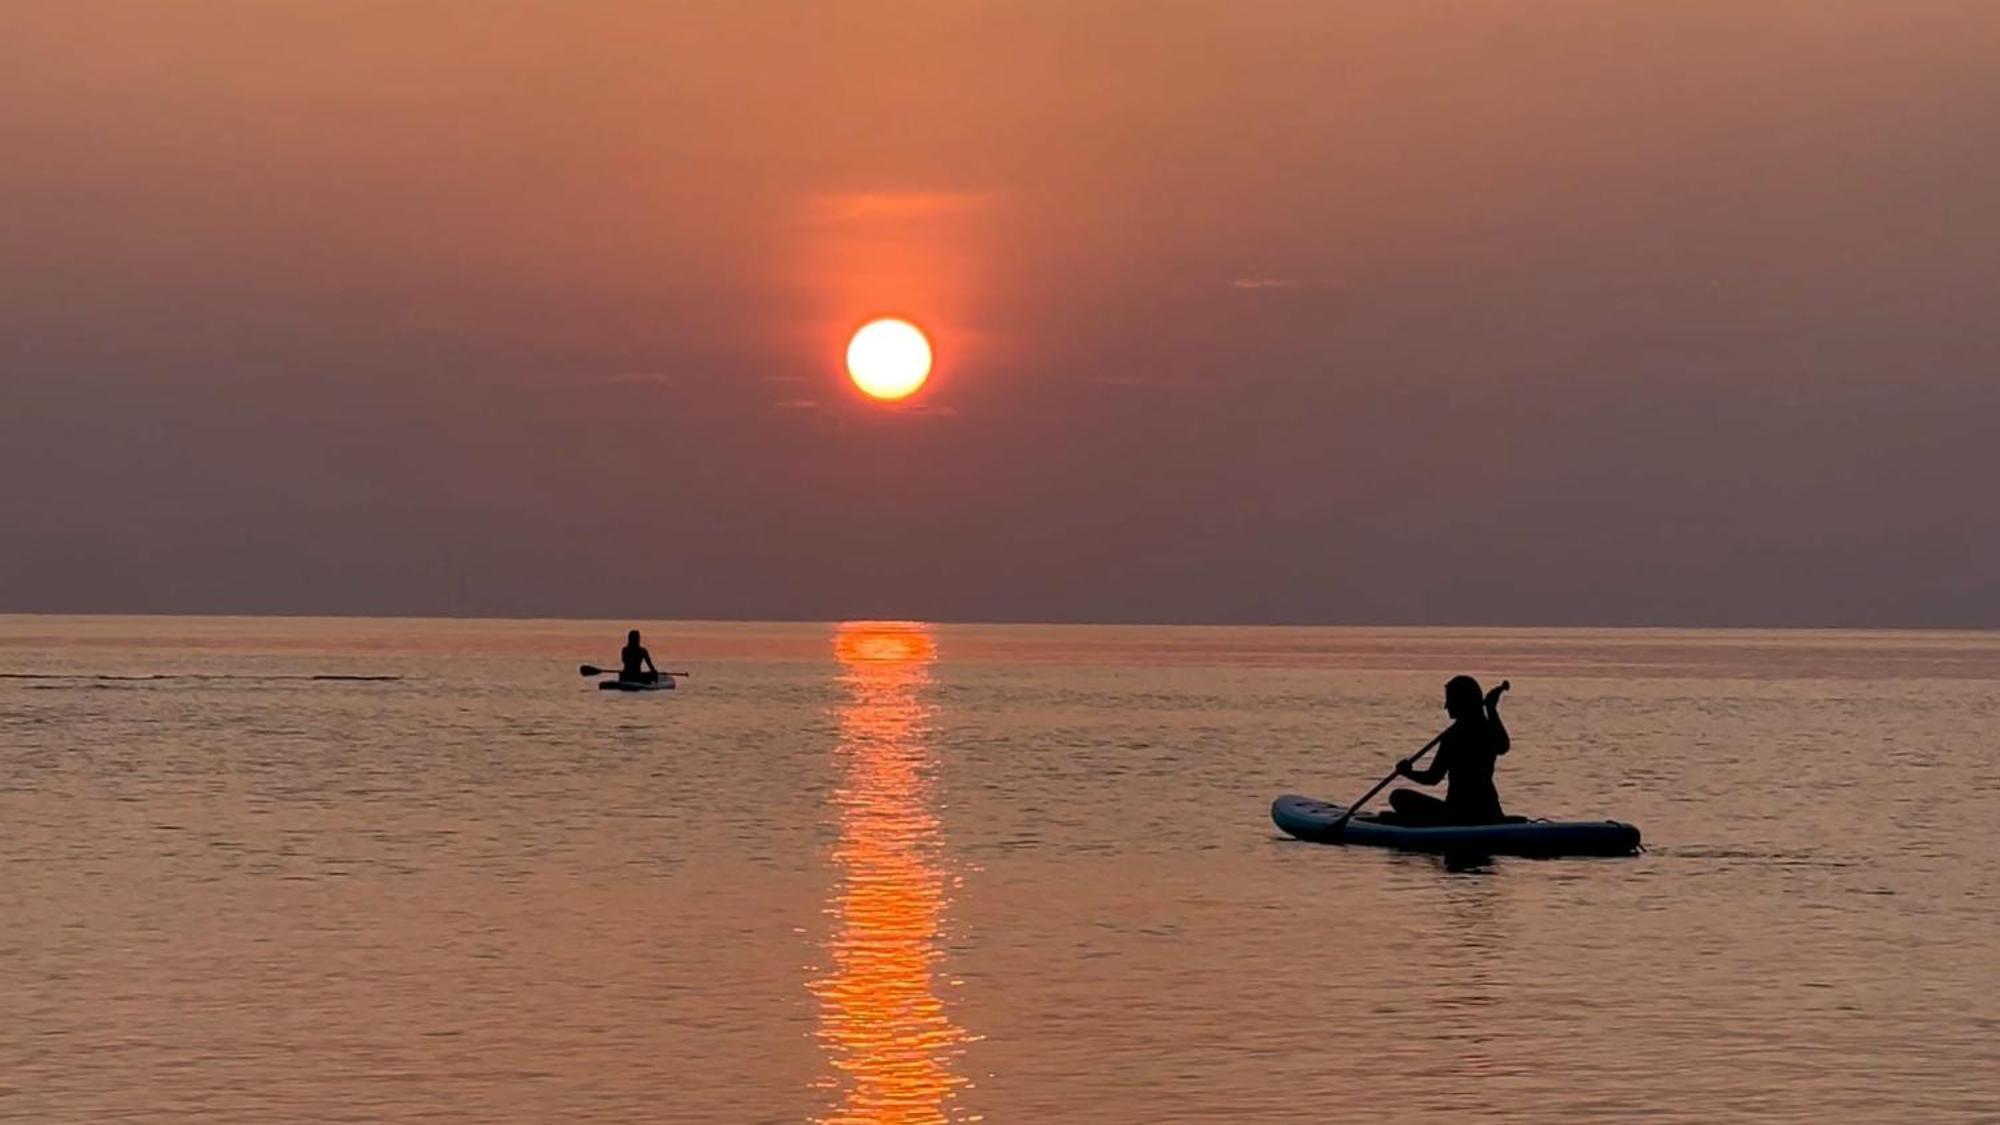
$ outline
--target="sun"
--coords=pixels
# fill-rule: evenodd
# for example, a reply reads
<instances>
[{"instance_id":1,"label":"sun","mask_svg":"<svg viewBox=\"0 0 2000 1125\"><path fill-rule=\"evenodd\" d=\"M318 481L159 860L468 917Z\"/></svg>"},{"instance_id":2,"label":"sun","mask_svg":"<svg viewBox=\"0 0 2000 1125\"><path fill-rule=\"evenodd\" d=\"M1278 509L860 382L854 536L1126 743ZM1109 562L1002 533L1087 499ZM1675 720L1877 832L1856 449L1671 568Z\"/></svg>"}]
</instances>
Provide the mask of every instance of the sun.
<instances>
[{"instance_id":1,"label":"sun","mask_svg":"<svg viewBox=\"0 0 2000 1125\"><path fill-rule=\"evenodd\" d=\"M932 368L933 357L930 342L920 329L906 320L884 318L869 322L856 331L849 343L846 354L847 367L852 380L861 391L877 400L896 401L911 395L925 383Z\"/></svg>"}]
</instances>

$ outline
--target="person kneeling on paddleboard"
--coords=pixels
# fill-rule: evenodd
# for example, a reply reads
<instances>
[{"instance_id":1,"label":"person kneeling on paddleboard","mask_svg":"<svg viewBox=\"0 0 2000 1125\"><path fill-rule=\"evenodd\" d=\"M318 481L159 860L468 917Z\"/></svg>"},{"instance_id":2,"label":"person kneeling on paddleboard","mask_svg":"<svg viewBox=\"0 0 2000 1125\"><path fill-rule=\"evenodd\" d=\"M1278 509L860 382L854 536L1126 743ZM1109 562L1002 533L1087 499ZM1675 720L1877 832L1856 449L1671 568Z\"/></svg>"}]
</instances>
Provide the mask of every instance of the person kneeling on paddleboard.
<instances>
[{"instance_id":1,"label":"person kneeling on paddleboard","mask_svg":"<svg viewBox=\"0 0 2000 1125\"><path fill-rule=\"evenodd\" d=\"M1420 784L1431 785L1449 778L1446 794L1442 800L1414 790L1397 788L1388 795L1397 822L1414 825L1465 825L1495 823L1505 819L1493 780L1497 756L1507 754L1511 741L1498 712L1500 697L1508 689L1505 683L1482 696L1480 685L1471 676L1459 675L1445 685L1445 707L1454 722L1440 738L1437 755L1430 766L1417 770L1407 758L1398 763L1396 772Z\"/></svg>"},{"instance_id":2,"label":"person kneeling on paddleboard","mask_svg":"<svg viewBox=\"0 0 2000 1125\"><path fill-rule=\"evenodd\" d=\"M647 649L641 645L641 633L636 629L628 632L627 644L621 651L621 668L618 678L622 682L653 683L659 681L659 674Z\"/></svg>"}]
</instances>

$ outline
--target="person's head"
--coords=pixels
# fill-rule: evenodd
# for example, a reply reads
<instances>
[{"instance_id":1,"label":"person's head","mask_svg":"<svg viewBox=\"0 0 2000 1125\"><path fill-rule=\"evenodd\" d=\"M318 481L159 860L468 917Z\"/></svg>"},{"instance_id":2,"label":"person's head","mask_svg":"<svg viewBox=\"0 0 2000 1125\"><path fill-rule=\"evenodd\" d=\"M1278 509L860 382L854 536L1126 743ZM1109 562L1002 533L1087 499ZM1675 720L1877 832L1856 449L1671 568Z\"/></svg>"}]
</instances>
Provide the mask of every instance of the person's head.
<instances>
[{"instance_id":1,"label":"person's head","mask_svg":"<svg viewBox=\"0 0 2000 1125\"><path fill-rule=\"evenodd\" d=\"M641 635L639 630L634 629L628 632L628 644L635 646L639 645L641 640Z\"/></svg>"},{"instance_id":2,"label":"person's head","mask_svg":"<svg viewBox=\"0 0 2000 1125\"><path fill-rule=\"evenodd\" d=\"M1477 680L1468 675L1460 675L1452 678L1445 686L1445 709L1453 719L1479 718L1482 714L1483 692Z\"/></svg>"}]
</instances>

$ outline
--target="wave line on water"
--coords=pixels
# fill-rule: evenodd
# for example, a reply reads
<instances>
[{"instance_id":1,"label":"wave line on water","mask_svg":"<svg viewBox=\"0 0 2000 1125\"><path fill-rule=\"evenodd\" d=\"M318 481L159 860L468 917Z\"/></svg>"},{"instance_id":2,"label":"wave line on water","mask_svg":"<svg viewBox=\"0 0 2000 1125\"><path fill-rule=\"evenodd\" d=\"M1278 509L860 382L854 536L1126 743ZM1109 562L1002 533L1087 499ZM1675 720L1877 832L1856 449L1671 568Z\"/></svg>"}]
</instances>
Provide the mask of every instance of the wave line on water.
<instances>
[{"instance_id":1,"label":"wave line on water","mask_svg":"<svg viewBox=\"0 0 2000 1125\"><path fill-rule=\"evenodd\" d=\"M0 679L43 680L74 680L132 682L179 680L266 681L390 682L405 679L400 675L336 674L244 674L222 673L164 673L131 675L74 673L0 672Z\"/></svg>"}]
</instances>

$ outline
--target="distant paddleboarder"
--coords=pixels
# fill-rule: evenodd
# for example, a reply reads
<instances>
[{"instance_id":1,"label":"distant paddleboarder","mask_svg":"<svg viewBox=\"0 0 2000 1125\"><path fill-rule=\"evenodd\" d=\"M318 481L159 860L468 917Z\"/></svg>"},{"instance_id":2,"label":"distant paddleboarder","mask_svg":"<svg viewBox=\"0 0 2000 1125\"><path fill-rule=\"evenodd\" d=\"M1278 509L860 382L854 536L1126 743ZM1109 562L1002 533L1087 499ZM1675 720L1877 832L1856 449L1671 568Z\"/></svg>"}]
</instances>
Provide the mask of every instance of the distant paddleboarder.
<instances>
[{"instance_id":1,"label":"distant paddleboarder","mask_svg":"<svg viewBox=\"0 0 2000 1125\"><path fill-rule=\"evenodd\" d=\"M658 681L660 675L652 660L649 652L641 643L641 632L635 629L628 632L627 643L621 651L621 669L618 677L620 681L639 683L653 683Z\"/></svg>"},{"instance_id":2,"label":"distant paddleboarder","mask_svg":"<svg viewBox=\"0 0 2000 1125\"><path fill-rule=\"evenodd\" d=\"M1496 823L1504 817L1493 779L1497 756L1507 754L1511 740L1498 712L1499 699L1509 686L1505 683L1483 695L1475 678L1460 674L1445 684L1445 708L1454 721L1440 738L1438 752L1430 766L1416 769L1409 758L1398 762L1396 773L1425 786L1449 779L1443 800L1411 789L1396 789L1388 795L1397 822L1414 825L1462 825Z\"/></svg>"}]
</instances>

